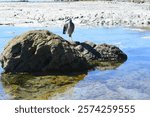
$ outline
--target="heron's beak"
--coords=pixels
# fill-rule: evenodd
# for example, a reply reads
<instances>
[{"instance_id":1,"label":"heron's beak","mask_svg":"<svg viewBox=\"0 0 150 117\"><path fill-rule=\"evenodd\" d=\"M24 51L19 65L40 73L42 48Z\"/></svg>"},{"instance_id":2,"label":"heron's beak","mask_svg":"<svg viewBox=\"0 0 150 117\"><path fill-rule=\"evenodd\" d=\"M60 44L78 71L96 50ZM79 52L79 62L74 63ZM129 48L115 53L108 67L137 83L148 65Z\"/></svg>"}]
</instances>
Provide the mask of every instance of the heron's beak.
<instances>
[{"instance_id":1,"label":"heron's beak","mask_svg":"<svg viewBox=\"0 0 150 117\"><path fill-rule=\"evenodd\" d=\"M68 19L64 22L67 22L71 19Z\"/></svg>"},{"instance_id":2,"label":"heron's beak","mask_svg":"<svg viewBox=\"0 0 150 117\"><path fill-rule=\"evenodd\" d=\"M65 22L72 21L72 19L70 18L65 21Z\"/></svg>"}]
</instances>

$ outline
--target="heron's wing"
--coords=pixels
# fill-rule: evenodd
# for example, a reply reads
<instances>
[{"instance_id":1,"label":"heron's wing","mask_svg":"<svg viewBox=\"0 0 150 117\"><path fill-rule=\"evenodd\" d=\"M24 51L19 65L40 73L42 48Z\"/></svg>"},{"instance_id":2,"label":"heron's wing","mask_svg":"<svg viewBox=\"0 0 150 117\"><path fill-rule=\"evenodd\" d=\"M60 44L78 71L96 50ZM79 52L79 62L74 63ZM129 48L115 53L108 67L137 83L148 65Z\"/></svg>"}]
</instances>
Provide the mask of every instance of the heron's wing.
<instances>
[{"instance_id":1,"label":"heron's wing","mask_svg":"<svg viewBox=\"0 0 150 117\"><path fill-rule=\"evenodd\" d=\"M69 37L71 37L71 36L74 31L75 27L74 23L70 23L70 25L69 25L67 33L69 34Z\"/></svg>"},{"instance_id":2,"label":"heron's wing","mask_svg":"<svg viewBox=\"0 0 150 117\"><path fill-rule=\"evenodd\" d=\"M72 25L73 29L72 27L72 34L74 32L75 26L73 22Z\"/></svg>"},{"instance_id":3,"label":"heron's wing","mask_svg":"<svg viewBox=\"0 0 150 117\"><path fill-rule=\"evenodd\" d=\"M66 23L63 28L63 34L65 34L67 30L68 26L68 23Z\"/></svg>"}]
</instances>

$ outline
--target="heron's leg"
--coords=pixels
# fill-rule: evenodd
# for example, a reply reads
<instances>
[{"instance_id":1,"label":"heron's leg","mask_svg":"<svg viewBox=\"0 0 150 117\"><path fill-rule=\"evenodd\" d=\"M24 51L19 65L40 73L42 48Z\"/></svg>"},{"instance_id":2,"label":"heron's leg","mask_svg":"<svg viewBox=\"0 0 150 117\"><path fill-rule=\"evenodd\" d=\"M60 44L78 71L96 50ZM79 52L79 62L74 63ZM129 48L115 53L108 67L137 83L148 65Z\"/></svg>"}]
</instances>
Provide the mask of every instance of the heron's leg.
<instances>
[{"instance_id":1,"label":"heron's leg","mask_svg":"<svg viewBox=\"0 0 150 117\"><path fill-rule=\"evenodd\" d=\"M69 39L72 43L73 42L72 37L73 36L69 35Z\"/></svg>"},{"instance_id":2,"label":"heron's leg","mask_svg":"<svg viewBox=\"0 0 150 117\"><path fill-rule=\"evenodd\" d=\"M70 41L74 42L73 41L72 36L71 38L70 36Z\"/></svg>"}]
</instances>

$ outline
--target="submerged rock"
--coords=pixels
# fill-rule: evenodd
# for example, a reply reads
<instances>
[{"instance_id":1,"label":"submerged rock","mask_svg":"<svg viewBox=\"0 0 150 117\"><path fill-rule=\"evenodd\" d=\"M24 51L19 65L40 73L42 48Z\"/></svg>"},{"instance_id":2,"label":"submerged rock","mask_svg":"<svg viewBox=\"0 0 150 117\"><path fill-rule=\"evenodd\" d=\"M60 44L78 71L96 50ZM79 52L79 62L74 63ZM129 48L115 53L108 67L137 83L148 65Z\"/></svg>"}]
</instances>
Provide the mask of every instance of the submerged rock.
<instances>
[{"instance_id":1,"label":"submerged rock","mask_svg":"<svg viewBox=\"0 0 150 117\"><path fill-rule=\"evenodd\" d=\"M69 42L65 40L61 37L46 30L33 30L35 31L30 31L23 34L17 37L10 41L8 45L5 48L2 54L1 61L3 69L4 67L5 72L56 72L65 72L78 71L82 71L87 70L92 67L96 67L94 66L98 64L91 64L95 60L100 62L105 61L110 61L123 62L127 59L127 55L122 52L119 48L113 45L101 44L96 44L92 42L82 42L84 43L76 42Z\"/></svg>"},{"instance_id":2,"label":"submerged rock","mask_svg":"<svg viewBox=\"0 0 150 117\"><path fill-rule=\"evenodd\" d=\"M63 94L69 91L70 96L73 92L70 92L70 89L73 89L79 81L83 80L87 74L86 72L82 72L80 73L71 73L63 75L59 74L46 74L48 75L40 74L34 74L16 73L18 74L4 73L2 75L2 81L5 92L9 95L9 99L21 99L19 100L26 99L32 100L39 99L54 99L59 95L60 97L62 93ZM93 64L97 64L97 69L102 70L107 70L116 69L122 63L110 62L97 62L95 60Z\"/></svg>"},{"instance_id":3,"label":"submerged rock","mask_svg":"<svg viewBox=\"0 0 150 117\"><path fill-rule=\"evenodd\" d=\"M75 86L80 80L83 80L86 74L78 74L60 75L43 75L45 76L26 74L10 74L6 73L8 74L2 74L2 82L6 93L9 94L11 99L16 99L20 100L25 99L31 100L35 99L37 100L42 99L51 99L49 98L58 94L58 93L60 94Z\"/></svg>"}]
</instances>

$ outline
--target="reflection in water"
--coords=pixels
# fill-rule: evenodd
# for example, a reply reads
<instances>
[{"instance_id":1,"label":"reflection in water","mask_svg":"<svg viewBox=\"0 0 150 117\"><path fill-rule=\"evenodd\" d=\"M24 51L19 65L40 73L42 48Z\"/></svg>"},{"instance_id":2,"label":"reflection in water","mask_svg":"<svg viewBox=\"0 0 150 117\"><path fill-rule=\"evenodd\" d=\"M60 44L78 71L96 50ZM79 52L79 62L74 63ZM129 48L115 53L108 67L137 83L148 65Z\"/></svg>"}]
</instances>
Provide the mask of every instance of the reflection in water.
<instances>
[{"instance_id":1,"label":"reflection in water","mask_svg":"<svg viewBox=\"0 0 150 117\"><path fill-rule=\"evenodd\" d=\"M0 100L6 99L10 99L10 96L7 94L6 93L3 88L2 83L1 81L0 84L0 90L1 88L0 93ZM0 82L1 80L1 75L0 77Z\"/></svg>"},{"instance_id":2,"label":"reflection in water","mask_svg":"<svg viewBox=\"0 0 150 117\"><path fill-rule=\"evenodd\" d=\"M57 93L65 92L68 88L72 87L81 80L85 77L85 74L78 75L78 74L71 75L65 76L67 75L53 75L41 76L37 76L26 74L2 74L2 79L5 91L12 96L12 99L49 99L47 98Z\"/></svg>"},{"instance_id":3,"label":"reflection in water","mask_svg":"<svg viewBox=\"0 0 150 117\"><path fill-rule=\"evenodd\" d=\"M118 62L112 61L108 62L104 61L104 62L95 61L91 63L94 64L95 64L96 68L97 69L102 71L109 70L113 70L119 67L119 66L125 62L126 61Z\"/></svg>"},{"instance_id":4,"label":"reflection in water","mask_svg":"<svg viewBox=\"0 0 150 117\"><path fill-rule=\"evenodd\" d=\"M65 93L69 91L70 94L74 93L70 90L75 87L78 82L83 80L84 79L86 75L85 73L66 75L52 75L40 76L25 74L7 74L3 73L2 76L3 85L6 92L12 96L12 99L56 99L52 97L57 97L55 96L60 95ZM107 69L113 69L119 66L122 63L116 63L100 62L99 66L98 68L102 70Z\"/></svg>"}]
</instances>

